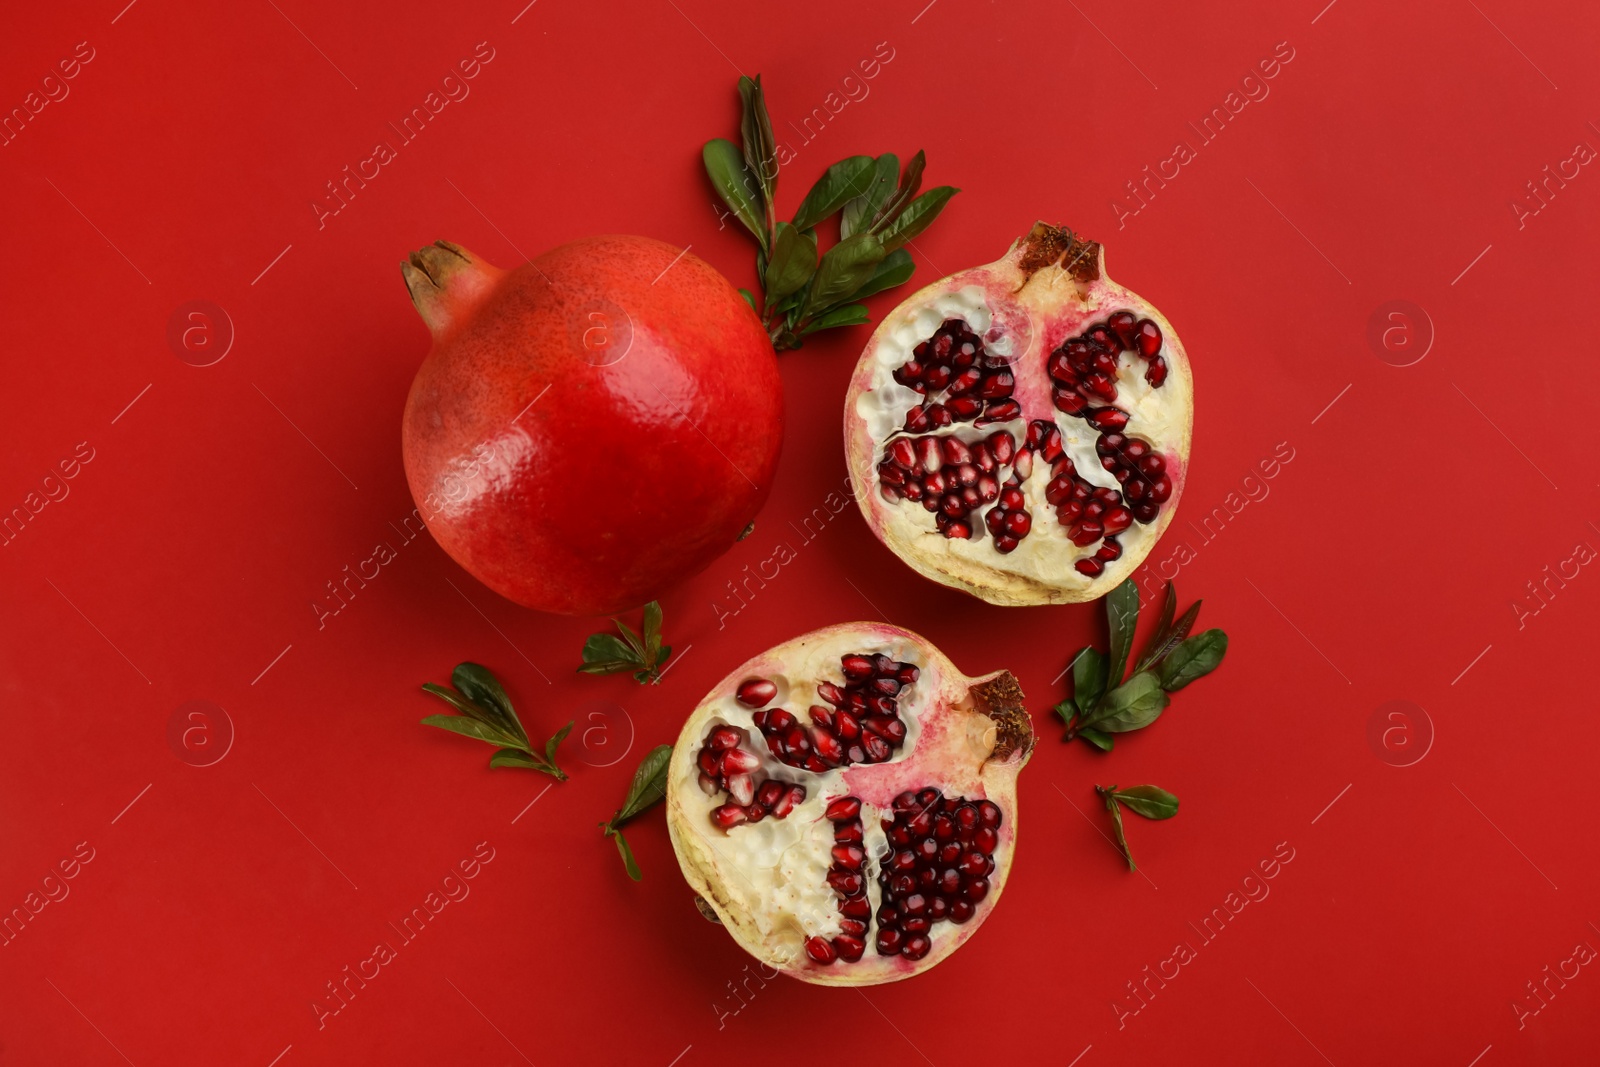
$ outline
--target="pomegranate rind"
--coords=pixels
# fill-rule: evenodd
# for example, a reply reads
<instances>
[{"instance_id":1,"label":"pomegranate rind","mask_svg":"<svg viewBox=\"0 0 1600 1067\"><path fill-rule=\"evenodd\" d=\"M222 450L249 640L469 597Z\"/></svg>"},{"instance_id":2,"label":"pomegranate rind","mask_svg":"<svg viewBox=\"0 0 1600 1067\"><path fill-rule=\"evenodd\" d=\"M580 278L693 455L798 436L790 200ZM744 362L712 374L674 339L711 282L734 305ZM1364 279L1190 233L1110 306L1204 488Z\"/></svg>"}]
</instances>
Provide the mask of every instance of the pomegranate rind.
<instances>
[{"instance_id":1,"label":"pomegranate rind","mask_svg":"<svg viewBox=\"0 0 1600 1067\"><path fill-rule=\"evenodd\" d=\"M1034 746L1034 733L1015 677L1004 671L968 678L929 641L908 630L883 624L858 622L823 628L766 651L726 675L689 716L675 744L668 771L665 817L680 867L702 913L711 912L743 949L767 966L817 985L860 986L903 980L941 963L980 928L1002 895L1014 854L1018 824L1016 781ZM877 955L871 929L860 961L817 964L802 949L808 935L830 936L826 921L834 905L826 890L796 915L764 909L765 881L782 893L782 864L792 864L799 842L786 846L772 869L752 870L738 835L781 832L808 835L826 851L833 832L823 813L829 800L849 794L861 798L868 845L883 839L878 823L899 793L936 784L947 795L991 799L1004 812L989 893L967 924L936 923L930 952L918 961ZM773 821L721 831L711 824L708 812L727 798L706 796L698 784L697 754L714 723L744 724L750 713L733 698L740 682L753 677L780 679L780 693L771 706L800 710L813 701L815 682L838 678L839 657L854 652L877 653L918 666L921 675L901 708L908 727L905 745L887 762L846 767L823 776L798 772L763 757L766 770L808 786L807 800L790 814L783 831L772 831ZM868 848L870 872L877 870L876 845ZM875 878L868 879L875 911L879 893Z\"/></svg>"},{"instance_id":2,"label":"pomegranate rind","mask_svg":"<svg viewBox=\"0 0 1600 1067\"><path fill-rule=\"evenodd\" d=\"M442 548L483 584L525 607L559 614L604 615L638 606L706 567L733 545L764 505L774 479L783 435L782 385L768 336L732 283L694 254L649 238L611 235L574 241L502 273L459 246L443 242L415 254L403 269L413 301L433 332L433 346L414 377L401 423L405 473L419 516Z\"/></svg>"},{"instance_id":3,"label":"pomegranate rind","mask_svg":"<svg viewBox=\"0 0 1600 1067\"><path fill-rule=\"evenodd\" d=\"M1086 602L1104 595L1129 576L1150 553L1175 516L1185 483L1193 429L1193 381L1189 359L1172 324L1146 300L1106 276L1103 245L1077 238L1064 229L1040 222L995 262L956 273L920 289L879 322L853 373L845 402L843 439L854 497L875 537L921 575L1002 607ZM897 431L876 430L862 408L892 368L880 349L908 350L932 334L944 317L964 303L983 307L1010 337L1026 338L1026 350L1010 354L1014 365L1042 361L1067 338L1113 311L1129 307L1161 328L1168 375L1161 388L1164 434L1160 447L1172 485L1171 494L1153 523L1133 526L1120 537L1122 555L1092 579L1073 569L1074 559L1095 551L1063 549L1057 561L1027 569L1020 554L1000 555L981 540L956 544L917 519L910 505L885 501L879 494L876 475L885 442ZM984 427L984 432L1025 427L1027 418L1049 418L1061 427L1063 434L1095 435L1081 419L1055 417L1042 368L1032 379L1018 374L1016 394L1026 419ZM1039 496L1033 535L1057 520ZM1037 461L1033 480L1043 481Z\"/></svg>"}]
</instances>

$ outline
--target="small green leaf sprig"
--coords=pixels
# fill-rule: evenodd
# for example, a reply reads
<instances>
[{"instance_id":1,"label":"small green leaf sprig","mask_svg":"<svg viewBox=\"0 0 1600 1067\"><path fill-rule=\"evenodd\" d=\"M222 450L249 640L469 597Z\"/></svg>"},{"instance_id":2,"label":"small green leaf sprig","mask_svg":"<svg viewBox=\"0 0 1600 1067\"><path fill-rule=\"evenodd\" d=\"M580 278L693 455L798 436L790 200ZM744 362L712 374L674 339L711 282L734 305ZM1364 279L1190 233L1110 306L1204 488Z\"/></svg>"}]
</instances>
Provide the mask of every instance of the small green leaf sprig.
<instances>
[{"instance_id":1,"label":"small green leaf sprig","mask_svg":"<svg viewBox=\"0 0 1600 1067\"><path fill-rule=\"evenodd\" d=\"M1197 601L1174 622L1176 598L1174 584L1167 582L1162 616L1154 636L1124 681L1140 608L1138 588L1130 577L1106 597L1110 639L1110 656L1088 645L1072 660L1073 693L1053 709L1067 725L1064 741L1080 738L1105 752L1113 748L1113 734L1141 729L1153 723L1170 703L1169 695L1217 668L1226 653L1229 638L1220 628L1189 636L1203 601Z\"/></svg>"},{"instance_id":2,"label":"small green leaf sprig","mask_svg":"<svg viewBox=\"0 0 1600 1067\"><path fill-rule=\"evenodd\" d=\"M944 185L919 194L926 157L920 149L902 170L896 154L852 156L829 167L804 198L792 221L777 220L774 205L779 163L759 76L740 78L742 149L722 137L706 142L703 151L704 166L719 196L757 241L757 273L764 296L759 301L748 290L739 290L761 319L777 352L800 348L805 337L823 329L867 323L870 317L861 300L908 281L914 272L912 257L902 246L923 232L959 190ZM839 240L819 257L818 224L839 213Z\"/></svg>"},{"instance_id":3,"label":"small green leaf sprig","mask_svg":"<svg viewBox=\"0 0 1600 1067\"><path fill-rule=\"evenodd\" d=\"M612 619L622 636L603 632L590 635L582 650L583 664L577 668L579 673L600 674L631 672L634 679L641 685L659 683L663 666L671 655L672 647L663 645L661 629L663 614L659 602L653 601L644 607L642 625L643 637L637 634L619 619Z\"/></svg>"},{"instance_id":4,"label":"small green leaf sprig","mask_svg":"<svg viewBox=\"0 0 1600 1067\"><path fill-rule=\"evenodd\" d=\"M1161 820L1171 818L1178 813L1179 801L1175 795L1159 787L1147 784L1120 789L1115 785L1108 787L1094 786L1110 812L1118 846L1126 859L1131 872L1137 870L1127 841L1121 809L1125 807L1146 819Z\"/></svg>"},{"instance_id":5,"label":"small green leaf sprig","mask_svg":"<svg viewBox=\"0 0 1600 1067\"><path fill-rule=\"evenodd\" d=\"M672 750L670 745L663 744L652 750L638 766L623 805L617 810L609 821L598 824L605 835L614 838L629 877L637 882L642 880L642 873L628 844L620 829L622 825L661 800L665 794L668 763Z\"/></svg>"},{"instance_id":6,"label":"small green leaf sprig","mask_svg":"<svg viewBox=\"0 0 1600 1067\"><path fill-rule=\"evenodd\" d=\"M456 667L451 676L452 689L426 682L421 688L458 710L459 715L436 714L422 718L421 723L500 746L490 759L490 767L520 767L535 770L565 782L569 776L554 763L556 750L575 724L571 720L547 741L542 754L535 751L502 686L490 671L476 663L464 662Z\"/></svg>"}]
</instances>

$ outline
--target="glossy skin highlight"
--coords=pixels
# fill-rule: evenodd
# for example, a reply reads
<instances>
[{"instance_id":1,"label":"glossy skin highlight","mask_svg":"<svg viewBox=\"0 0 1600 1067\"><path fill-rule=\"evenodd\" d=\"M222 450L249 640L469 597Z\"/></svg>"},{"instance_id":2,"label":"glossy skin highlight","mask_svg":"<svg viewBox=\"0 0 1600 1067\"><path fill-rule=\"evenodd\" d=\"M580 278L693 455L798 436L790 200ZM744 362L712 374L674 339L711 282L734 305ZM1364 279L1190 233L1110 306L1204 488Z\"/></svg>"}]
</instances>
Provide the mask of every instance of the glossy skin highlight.
<instances>
[{"instance_id":1,"label":"glossy skin highlight","mask_svg":"<svg viewBox=\"0 0 1600 1067\"><path fill-rule=\"evenodd\" d=\"M626 610L655 598L672 583L702 570L734 543L766 500L782 440L782 391L774 354L756 316L730 283L701 259L662 242L625 235L574 241L510 272L500 272L459 247L442 243L417 253L403 269L415 303L434 333L434 345L412 383L401 431L407 479L418 508L440 546L483 583L524 606L554 613L592 615Z\"/></svg>"}]
</instances>

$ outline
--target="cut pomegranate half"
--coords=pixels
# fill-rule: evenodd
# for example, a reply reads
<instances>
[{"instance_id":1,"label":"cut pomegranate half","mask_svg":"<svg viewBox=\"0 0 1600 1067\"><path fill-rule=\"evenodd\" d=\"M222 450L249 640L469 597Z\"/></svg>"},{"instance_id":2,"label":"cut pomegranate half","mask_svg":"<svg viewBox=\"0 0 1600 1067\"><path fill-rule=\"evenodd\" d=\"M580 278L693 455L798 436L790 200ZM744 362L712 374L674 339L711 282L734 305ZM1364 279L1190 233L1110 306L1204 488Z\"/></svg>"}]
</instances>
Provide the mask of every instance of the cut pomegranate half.
<instances>
[{"instance_id":1,"label":"cut pomegranate half","mask_svg":"<svg viewBox=\"0 0 1600 1067\"><path fill-rule=\"evenodd\" d=\"M1103 246L1041 222L999 261L952 275L915 293L881 322L858 363L845 404L845 438L853 489L869 526L886 545L921 574L994 603L1010 606L1096 599L1122 581L1146 557L1173 517L1185 478L1192 426L1192 381L1188 359L1171 325L1153 306L1105 276Z\"/></svg>"},{"instance_id":2,"label":"cut pomegranate half","mask_svg":"<svg viewBox=\"0 0 1600 1067\"><path fill-rule=\"evenodd\" d=\"M667 790L667 822L681 867L704 912L714 914L742 947L764 963L810 983L863 986L906 978L938 964L975 932L1001 895L1015 846L1017 824L1016 777L1030 755L1034 734L1015 678L1006 671L969 679L926 640L906 630L880 624L856 623L822 629L773 648L726 677L690 716L672 753Z\"/></svg>"}]
</instances>

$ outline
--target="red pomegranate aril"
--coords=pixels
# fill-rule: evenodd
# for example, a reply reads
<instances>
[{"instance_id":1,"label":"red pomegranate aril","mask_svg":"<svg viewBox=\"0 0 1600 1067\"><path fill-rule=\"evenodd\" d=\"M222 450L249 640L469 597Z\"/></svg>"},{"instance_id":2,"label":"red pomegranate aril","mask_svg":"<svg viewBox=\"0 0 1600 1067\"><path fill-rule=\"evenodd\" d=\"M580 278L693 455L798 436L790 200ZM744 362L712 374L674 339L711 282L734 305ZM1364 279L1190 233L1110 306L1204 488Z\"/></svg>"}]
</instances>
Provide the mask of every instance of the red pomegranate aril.
<instances>
[{"instance_id":1,"label":"red pomegranate aril","mask_svg":"<svg viewBox=\"0 0 1600 1067\"><path fill-rule=\"evenodd\" d=\"M1168 368L1164 358L1155 355L1150 361L1144 376L1147 383L1153 387L1160 387L1166 379L1168 372Z\"/></svg>"},{"instance_id":2,"label":"red pomegranate aril","mask_svg":"<svg viewBox=\"0 0 1600 1067\"><path fill-rule=\"evenodd\" d=\"M906 411L903 427L907 432L920 433L932 428L932 421L929 417L925 408L921 407L914 407Z\"/></svg>"},{"instance_id":3,"label":"red pomegranate aril","mask_svg":"<svg viewBox=\"0 0 1600 1067\"><path fill-rule=\"evenodd\" d=\"M887 454L897 466L907 471L913 470L916 464L916 458L915 449L910 438L900 437L891 442Z\"/></svg>"},{"instance_id":4,"label":"red pomegranate aril","mask_svg":"<svg viewBox=\"0 0 1600 1067\"><path fill-rule=\"evenodd\" d=\"M1104 562L1111 562L1120 558L1122 551L1120 542L1113 537L1107 537L1095 554L1095 559Z\"/></svg>"},{"instance_id":5,"label":"red pomegranate aril","mask_svg":"<svg viewBox=\"0 0 1600 1067\"><path fill-rule=\"evenodd\" d=\"M777 691L775 683L765 679L750 679L740 685L735 696L738 702L749 708L760 708L765 706L775 698Z\"/></svg>"},{"instance_id":6,"label":"red pomegranate aril","mask_svg":"<svg viewBox=\"0 0 1600 1067\"><path fill-rule=\"evenodd\" d=\"M956 465L970 463L972 459L972 452L968 445L957 437L945 437L936 441L936 446L939 450L944 465Z\"/></svg>"},{"instance_id":7,"label":"red pomegranate aril","mask_svg":"<svg viewBox=\"0 0 1600 1067\"><path fill-rule=\"evenodd\" d=\"M1158 326L1152 321L1148 319L1138 320L1135 330L1135 339L1139 354L1146 358L1153 357L1160 351L1162 342L1162 335Z\"/></svg>"},{"instance_id":8,"label":"red pomegranate aril","mask_svg":"<svg viewBox=\"0 0 1600 1067\"><path fill-rule=\"evenodd\" d=\"M866 855L863 849L854 845L844 845L836 844L833 848L831 853L833 861L837 866L854 870L859 870L864 864Z\"/></svg>"},{"instance_id":9,"label":"red pomegranate aril","mask_svg":"<svg viewBox=\"0 0 1600 1067\"><path fill-rule=\"evenodd\" d=\"M989 800L982 800L976 805L980 824L985 827L998 828L1003 820L1003 814L999 806Z\"/></svg>"},{"instance_id":10,"label":"red pomegranate aril","mask_svg":"<svg viewBox=\"0 0 1600 1067\"><path fill-rule=\"evenodd\" d=\"M860 818L861 801L853 795L832 800L825 809L825 817L831 821L838 822Z\"/></svg>"},{"instance_id":11,"label":"red pomegranate aril","mask_svg":"<svg viewBox=\"0 0 1600 1067\"><path fill-rule=\"evenodd\" d=\"M1083 388L1101 399L1109 401L1117 399L1117 392L1115 383L1109 375L1097 372L1093 372L1086 376L1083 382Z\"/></svg>"},{"instance_id":12,"label":"red pomegranate aril","mask_svg":"<svg viewBox=\"0 0 1600 1067\"><path fill-rule=\"evenodd\" d=\"M1149 492L1149 501L1159 504L1166 501L1170 496L1172 489L1172 484L1167 475L1163 474L1150 483Z\"/></svg>"},{"instance_id":13,"label":"red pomegranate aril","mask_svg":"<svg viewBox=\"0 0 1600 1067\"><path fill-rule=\"evenodd\" d=\"M1088 421L1098 429L1108 431L1118 431L1127 426L1130 417L1129 413L1120 409L1107 407L1096 409L1089 414Z\"/></svg>"},{"instance_id":14,"label":"red pomegranate aril","mask_svg":"<svg viewBox=\"0 0 1600 1067\"><path fill-rule=\"evenodd\" d=\"M963 897L975 904L981 902L988 894L990 887L987 877L973 877L965 880L962 892Z\"/></svg>"},{"instance_id":15,"label":"red pomegranate aril","mask_svg":"<svg viewBox=\"0 0 1600 1067\"><path fill-rule=\"evenodd\" d=\"M736 804L725 804L713 810L710 816L716 825L724 829L729 829L748 821L748 816L743 807Z\"/></svg>"},{"instance_id":16,"label":"red pomegranate aril","mask_svg":"<svg viewBox=\"0 0 1600 1067\"><path fill-rule=\"evenodd\" d=\"M1136 323L1136 317L1131 311L1121 310L1112 314L1107 321L1107 325L1119 340L1123 349L1135 349Z\"/></svg>"},{"instance_id":17,"label":"red pomegranate aril","mask_svg":"<svg viewBox=\"0 0 1600 1067\"><path fill-rule=\"evenodd\" d=\"M834 869L829 871L827 878L829 885L842 896L853 896L860 892L864 885L863 875L856 871Z\"/></svg>"},{"instance_id":18,"label":"red pomegranate aril","mask_svg":"<svg viewBox=\"0 0 1600 1067\"><path fill-rule=\"evenodd\" d=\"M857 962L864 953L865 944L861 938L847 935L841 935L832 939L832 944L840 959L846 962Z\"/></svg>"},{"instance_id":19,"label":"red pomegranate aril","mask_svg":"<svg viewBox=\"0 0 1600 1067\"><path fill-rule=\"evenodd\" d=\"M826 965L834 962L837 957L836 949L826 939L816 936L807 939L804 946L807 955L817 963Z\"/></svg>"},{"instance_id":20,"label":"red pomegranate aril","mask_svg":"<svg viewBox=\"0 0 1600 1067\"><path fill-rule=\"evenodd\" d=\"M1078 415L1088 407L1088 400L1076 392L1067 389L1057 388L1052 391L1052 402L1057 409L1069 415Z\"/></svg>"},{"instance_id":21,"label":"red pomegranate aril","mask_svg":"<svg viewBox=\"0 0 1600 1067\"><path fill-rule=\"evenodd\" d=\"M945 405L934 404L927 407L927 414L929 421L934 428L943 428L952 424L952 413Z\"/></svg>"},{"instance_id":22,"label":"red pomegranate aril","mask_svg":"<svg viewBox=\"0 0 1600 1067\"><path fill-rule=\"evenodd\" d=\"M769 810L776 804L786 791L784 783L773 780L767 780L756 790L756 803Z\"/></svg>"},{"instance_id":23,"label":"red pomegranate aril","mask_svg":"<svg viewBox=\"0 0 1600 1067\"><path fill-rule=\"evenodd\" d=\"M943 366L936 365L926 369L923 375L923 380L929 392L937 392L942 390L950 383L952 376L950 369Z\"/></svg>"},{"instance_id":24,"label":"red pomegranate aril","mask_svg":"<svg viewBox=\"0 0 1600 1067\"><path fill-rule=\"evenodd\" d=\"M755 787L752 777L748 774L741 773L728 776L725 782L725 786L733 802L741 806L749 806L754 798Z\"/></svg>"},{"instance_id":25,"label":"red pomegranate aril","mask_svg":"<svg viewBox=\"0 0 1600 1067\"><path fill-rule=\"evenodd\" d=\"M840 900L839 907L840 914L852 920L865 921L870 917L871 911L870 901L864 894Z\"/></svg>"},{"instance_id":26,"label":"red pomegranate aril","mask_svg":"<svg viewBox=\"0 0 1600 1067\"><path fill-rule=\"evenodd\" d=\"M950 903L949 921L958 924L962 924L970 920L974 915L976 910L973 903L965 899L957 899Z\"/></svg>"},{"instance_id":27,"label":"red pomegranate aril","mask_svg":"<svg viewBox=\"0 0 1600 1067\"><path fill-rule=\"evenodd\" d=\"M931 943L927 935L913 935L907 938L901 951L902 956L907 959L916 960L926 956L931 947Z\"/></svg>"},{"instance_id":28,"label":"red pomegranate aril","mask_svg":"<svg viewBox=\"0 0 1600 1067\"><path fill-rule=\"evenodd\" d=\"M954 419L963 421L972 419L982 411L984 403L980 398L964 395L953 397L945 403L944 407Z\"/></svg>"},{"instance_id":29,"label":"red pomegranate aril","mask_svg":"<svg viewBox=\"0 0 1600 1067\"><path fill-rule=\"evenodd\" d=\"M761 760L753 753L740 748L733 748L723 752L719 761L719 770L725 775L747 774L759 768Z\"/></svg>"},{"instance_id":30,"label":"red pomegranate aril","mask_svg":"<svg viewBox=\"0 0 1600 1067\"><path fill-rule=\"evenodd\" d=\"M879 955L890 956L899 954L903 941L903 936L898 929L894 928L879 929L876 939L876 947Z\"/></svg>"},{"instance_id":31,"label":"red pomegranate aril","mask_svg":"<svg viewBox=\"0 0 1600 1067\"><path fill-rule=\"evenodd\" d=\"M987 399L997 399L1011 396L1014 389L1015 381L1014 377L1009 371L1000 371L990 375L983 380L980 390L980 394Z\"/></svg>"},{"instance_id":32,"label":"red pomegranate aril","mask_svg":"<svg viewBox=\"0 0 1600 1067\"><path fill-rule=\"evenodd\" d=\"M975 367L970 367L951 377L949 384L949 392L953 395L966 393L979 386L982 381L982 371Z\"/></svg>"},{"instance_id":33,"label":"red pomegranate aril","mask_svg":"<svg viewBox=\"0 0 1600 1067\"><path fill-rule=\"evenodd\" d=\"M1145 501L1132 508L1135 519L1140 522L1147 524L1155 520L1159 513L1159 505L1151 502Z\"/></svg>"},{"instance_id":34,"label":"red pomegranate aril","mask_svg":"<svg viewBox=\"0 0 1600 1067\"><path fill-rule=\"evenodd\" d=\"M1103 521L1104 533L1109 536L1119 533L1133 524L1133 516L1130 510L1126 507L1118 505L1112 508L1105 514Z\"/></svg>"}]
</instances>

